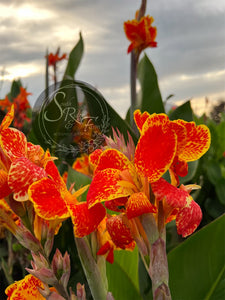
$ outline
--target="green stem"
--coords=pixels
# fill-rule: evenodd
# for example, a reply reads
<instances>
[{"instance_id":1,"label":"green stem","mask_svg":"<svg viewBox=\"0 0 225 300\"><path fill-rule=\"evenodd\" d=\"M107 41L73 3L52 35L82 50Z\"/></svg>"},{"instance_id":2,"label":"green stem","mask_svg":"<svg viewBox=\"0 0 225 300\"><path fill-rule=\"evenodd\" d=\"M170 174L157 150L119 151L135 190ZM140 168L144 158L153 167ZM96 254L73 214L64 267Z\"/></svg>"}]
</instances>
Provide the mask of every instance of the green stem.
<instances>
[{"instance_id":1,"label":"green stem","mask_svg":"<svg viewBox=\"0 0 225 300\"><path fill-rule=\"evenodd\" d=\"M101 275L100 271L96 262L94 258L93 257L91 249L88 243L86 238L76 238L75 236L75 240L80 260L83 268L94 300L106 300L107 294L107 288Z\"/></svg>"},{"instance_id":2,"label":"green stem","mask_svg":"<svg viewBox=\"0 0 225 300\"><path fill-rule=\"evenodd\" d=\"M152 285L153 297L154 300L170 300L171 298L170 292L168 284L169 280L168 264L167 260L166 247L166 232L165 227L161 228L161 223L159 229L154 217L152 214L146 214L142 216L141 221L151 246L150 249L150 258L149 275L152 281ZM159 214L161 211L159 209Z\"/></svg>"}]
</instances>

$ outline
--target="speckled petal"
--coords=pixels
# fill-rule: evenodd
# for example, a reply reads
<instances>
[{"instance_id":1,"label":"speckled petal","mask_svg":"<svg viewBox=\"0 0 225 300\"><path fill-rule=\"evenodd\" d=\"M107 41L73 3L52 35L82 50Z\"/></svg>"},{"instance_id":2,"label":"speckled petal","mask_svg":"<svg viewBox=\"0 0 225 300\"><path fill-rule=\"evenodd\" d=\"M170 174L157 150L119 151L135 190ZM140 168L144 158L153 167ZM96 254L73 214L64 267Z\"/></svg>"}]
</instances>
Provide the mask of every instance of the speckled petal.
<instances>
[{"instance_id":1,"label":"speckled petal","mask_svg":"<svg viewBox=\"0 0 225 300\"><path fill-rule=\"evenodd\" d=\"M150 116L151 115L147 112L141 113L141 111L140 110L136 110L134 113L134 119L137 126L140 132L141 132L143 126L145 122Z\"/></svg>"},{"instance_id":2,"label":"speckled petal","mask_svg":"<svg viewBox=\"0 0 225 300\"><path fill-rule=\"evenodd\" d=\"M177 188L169 183L168 183L165 179L161 178L159 180L151 184L152 190L155 196L158 201L162 201L165 198L166 202L170 207L175 208L183 208L186 204L188 197L189 199L189 194L185 191Z\"/></svg>"},{"instance_id":3,"label":"speckled petal","mask_svg":"<svg viewBox=\"0 0 225 300\"><path fill-rule=\"evenodd\" d=\"M138 192L140 193L135 193L130 196L128 201L126 205L126 212L128 219L134 218L146 213L155 213L157 212L157 208L153 205L151 203L144 193L142 192Z\"/></svg>"},{"instance_id":4,"label":"speckled petal","mask_svg":"<svg viewBox=\"0 0 225 300\"><path fill-rule=\"evenodd\" d=\"M93 167L95 168L97 166L99 158L103 151L102 149L97 149L89 155L89 162L92 166Z\"/></svg>"},{"instance_id":5,"label":"speckled petal","mask_svg":"<svg viewBox=\"0 0 225 300\"><path fill-rule=\"evenodd\" d=\"M179 123L175 120L176 121L172 121L169 123L169 127L173 130L174 130L177 136L177 147L176 156L179 156L184 150L186 145L187 139L187 132L186 127Z\"/></svg>"},{"instance_id":6,"label":"speckled petal","mask_svg":"<svg viewBox=\"0 0 225 300\"><path fill-rule=\"evenodd\" d=\"M131 163L127 157L122 153L115 149L108 149L104 151L103 151L99 158L98 164L95 170L95 173L105 169L110 168L121 170L123 170L131 168Z\"/></svg>"},{"instance_id":7,"label":"speckled petal","mask_svg":"<svg viewBox=\"0 0 225 300\"><path fill-rule=\"evenodd\" d=\"M47 175L44 169L39 167L24 157L23 157L14 161L11 165L8 176L8 184L11 189L14 193L14 199L18 201L24 201L28 200L28 195L27 191L29 186L34 182L41 179L42 178L47 176Z\"/></svg>"},{"instance_id":8,"label":"speckled petal","mask_svg":"<svg viewBox=\"0 0 225 300\"><path fill-rule=\"evenodd\" d=\"M4 130L9 127L13 120L14 116L14 105L12 105L9 111L5 116L2 121L1 125L0 126L0 131Z\"/></svg>"},{"instance_id":9,"label":"speckled petal","mask_svg":"<svg viewBox=\"0 0 225 300\"><path fill-rule=\"evenodd\" d=\"M38 287L40 288L44 288L43 283L37 278L32 275L26 275L24 279L17 281L6 288L5 292L8 297L7 299L10 300L42 300L46 299L39 293Z\"/></svg>"},{"instance_id":10,"label":"speckled petal","mask_svg":"<svg viewBox=\"0 0 225 300\"><path fill-rule=\"evenodd\" d=\"M68 202L67 204L71 217L74 227L74 233L76 237L82 237L88 235L95 230L104 217L105 217L106 211L103 205L99 203L89 209L86 202L82 202L77 204L71 203L73 202Z\"/></svg>"},{"instance_id":11,"label":"speckled petal","mask_svg":"<svg viewBox=\"0 0 225 300\"><path fill-rule=\"evenodd\" d=\"M127 245L129 245L133 240L130 229L128 228L123 221L123 219L122 215L118 215L111 217L107 220L106 225L108 231L112 239L112 240L116 246L122 249L125 249Z\"/></svg>"},{"instance_id":12,"label":"speckled petal","mask_svg":"<svg viewBox=\"0 0 225 300\"><path fill-rule=\"evenodd\" d=\"M121 170L111 169L105 169L107 170L100 171L95 175L92 181L87 194L87 200L88 206L89 208L97 203L101 202L108 201L122 197L124 197L129 196L132 192L130 188L121 186L120 183L121 180L120 175Z\"/></svg>"},{"instance_id":13,"label":"speckled petal","mask_svg":"<svg viewBox=\"0 0 225 300\"><path fill-rule=\"evenodd\" d=\"M34 204L35 212L41 217L45 219L49 220L57 218L65 218L69 217L69 213L65 202L61 195L57 185L52 179L48 178L44 178L36 182L31 185L28 190L29 198Z\"/></svg>"},{"instance_id":14,"label":"speckled petal","mask_svg":"<svg viewBox=\"0 0 225 300\"><path fill-rule=\"evenodd\" d=\"M27 149L27 140L24 134L20 131L14 128L7 128L1 132L0 139L0 144L4 152L9 158L12 162L18 158L27 156L26 155Z\"/></svg>"},{"instance_id":15,"label":"speckled petal","mask_svg":"<svg viewBox=\"0 0 225 300\"><path fill-rule=\"evenodd\" d=\"M200 206L193 200L191 196L189 196L189 201L187 201L187 205L184 208L180 209L176 217L176 222L177 230L178 234L180 234L184 237L186 237L194 232L199 225L201 221L202 217L202 212Z\"/></svg>"},{"instance_id":16,"label":"speckled petal","mask_svg":"<svg viewBox=\"0 0 225 300\"><path fill-rule=\"evenodd\" d=\"M204 125L200 125L196 126L197 125L193 122L186 122L182 120L177 120L177 122L185 127L187 131L187 139L185 147L183 151L179 156L179 159L187 161L194 161L198 159L203 155L206 153L209 148L211 140L211 136L208 127Z\"/></svg>"},{"instance_id":17,"label":"speckled petal","mask_svg":"<svg viewBox=\"0 0 225 300\"><path fill-rule=\"evenodd\" d=\"M164 117L157 116L153 116L153 118L148 118L143 126L142 132L144 132L141 136L137 145L136 149L134 162L137 170L141 175L148 178L149 182L153 182L159 179L169 168L173 161L174 157L176 153L177 141L177 137L174 131L167 126L161 122L166 122Z\"/></svg>"}]
</instances>

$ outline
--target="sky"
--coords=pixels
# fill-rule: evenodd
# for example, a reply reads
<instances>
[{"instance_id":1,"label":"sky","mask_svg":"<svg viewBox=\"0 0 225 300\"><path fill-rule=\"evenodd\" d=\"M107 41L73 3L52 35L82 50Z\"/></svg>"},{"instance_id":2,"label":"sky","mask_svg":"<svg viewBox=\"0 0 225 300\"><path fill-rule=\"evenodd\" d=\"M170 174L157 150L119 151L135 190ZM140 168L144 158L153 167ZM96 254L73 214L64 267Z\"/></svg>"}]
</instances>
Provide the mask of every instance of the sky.
<instances>
[{"instance_id":1,"label":"sky","mask_svg":"<svg viewBox=\"0 0 225 300\"><path fill-rule=\"evenodd\" d=\"M130 92L129 79L130 57L127 53L129 42L126 38L123 29L123 22L134 18L135 12L140 6L141 0L46 0L11 0L0 0L0 77L2 81L0 93L0 98L4 98L13 79L21 79L23 84L33 95L29 97L32 106L45 88L45 58L46 48L50 52L55 52L59 45L62 53L69 53L79 39L79 32L81 32L84 40L84 54L75 79L87 82L97 88L120 115L124 117L130 104ZM181 103L185 100L192 99L192 106L199 111L205 109L204 99L207 95L211 105L217 100L225 97L225 0L182 0L152 0L147 2L146 13L154 17L153 25L157 27L158 32L157 37L158 47L146 49L146 53L152 62L158 75L159 85L164 101L168 95L173 94L172 103ZM65 66L65 62L61 62L59 66L59 78L63 73Z\"/></svg>"}]
</instances>

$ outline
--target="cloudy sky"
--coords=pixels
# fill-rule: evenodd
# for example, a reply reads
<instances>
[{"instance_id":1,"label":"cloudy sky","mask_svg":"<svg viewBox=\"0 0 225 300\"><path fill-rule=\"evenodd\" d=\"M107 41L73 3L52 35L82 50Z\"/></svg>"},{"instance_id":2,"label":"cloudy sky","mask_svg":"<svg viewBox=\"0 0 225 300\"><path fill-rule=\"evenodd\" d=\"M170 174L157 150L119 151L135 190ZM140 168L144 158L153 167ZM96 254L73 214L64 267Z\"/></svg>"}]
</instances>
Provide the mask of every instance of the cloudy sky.
<instances>
[{"instance_id":1,"label":"cloudy sky","mask_svg":"<svg viewBox=\"0 0 225 300\"><path fill-rule=\"evenodd\" d=\"M68 53L78 41L80 30L83 36L85 47L84 57L77 73L76 79L88 82L99 89L102 94L119 113L124 116L129 106L130 97L129 86L129 67L130 57L126 53L129 43L126 39L123 30L123 22L134 17L135 12L140 6L140 0L37 0L30 1L25 0L0 0L0 74L4 73L0 78L4 81L0 91L0 98L4 98L9 88L9 83L15 78L21 78L28 91L34 93L29 99L33 104L44 89L45 62L44 57L47 48L54 53L59 45L62 52ZM164 99L170 94L174 94L173 102L192 98L194 107L201 106L206 95L211 102L225 96L225 0L169 0L152 0L147 3L147 13L153 16L155 20L154 24L158 29L157 41L159 47L151 49L145 51L153 63L158 74L160 88ZM62 61L59 67L59 71L63 72L65 65Z\"/></svg>"}]
</instances>

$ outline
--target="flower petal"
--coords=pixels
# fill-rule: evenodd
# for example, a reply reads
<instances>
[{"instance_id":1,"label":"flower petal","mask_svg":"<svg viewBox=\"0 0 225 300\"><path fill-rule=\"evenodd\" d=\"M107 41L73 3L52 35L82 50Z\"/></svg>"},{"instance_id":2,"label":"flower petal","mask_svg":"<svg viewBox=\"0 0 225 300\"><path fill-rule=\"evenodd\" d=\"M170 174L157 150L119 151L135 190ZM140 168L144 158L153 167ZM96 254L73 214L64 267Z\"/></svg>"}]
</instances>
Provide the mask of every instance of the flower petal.
<instances>
[{"instance_id":1,"label":"flower petal","mask_svg":"<svg viewBox=\"0 0 225 300\"><path fill-rule=\"evenodd\" d=\"M151 115L147 112L141 113L141 111L140 110L136 110L134 113L134 119L137 126L140 132L142 131L142 128L145 122L150 116Z\"/></svg>"},{"instance_id":2,"label":"flower petal","mask_svg":"<svg viewBox=\"0 0 225 300\"><path fill-rule=\"evenodd\" d=\"M8 182L9 186L14 193L14 199L18 201L24 201L28 200L28 195L27 191L29 186L34 182L42 178L47 176L47 175L44 169L39 167L24 157L21 157L14 161L11 165L8 176Z\"/></svg>"},{"instance_id":3,"label":"flower petal","mask_svg":"<svg viewBox=\"0 0 225 300\"><path fill-rule=\"evenodd\" d=\"M169 128L166 124L167 120L163 115L153 115L152 117L147 119L143 126L142 133L136 148L135 157L134 161L136 168L141 175L148 178L149 182L153 182L159 179L169 168L173 161L174 157L176 153L177 142L177 138L175 132Z\"/></svg>"},{"instance_id":4,"label":"flower petal","mask_svg":"<svg viewBox=\"0 0 225 300\"><path fill-rule=\"evenodd\" d=\"M88 235L96 229L99 224L105 216L106 212L104 207L102 204L98 203L94 206L89 209L87 204L86 202L82 202L78 204L76 204L70 201L71 202L67 202L67 206L69 211L70 212L72 221L74 226L74 233L76 237L82 237Z\"/></svg>"},{"instance_id":5,"label":"flower petal","mask_svg":"<svg viewBox=\"0 0 225 300\"><path fill-rule=\"evenodd\" d=\"M91 166L95 168L97 166L99 158L103 151L102 149L97 149L89 155L89 162L91 165Z\"/></svg>"},{"instance_id":6,"label":"flower petal","mask_svg":"<svg viewBox=\"0 0 225 300\"><path fill-rule=\"evenodd\" d=\"M98 164L95 170L95 174L100 171L105 169L110 168L120 170L128 169L131 168L131 163L127 157L122 153L115 149L108 149L104 151L103 151L99 158Z\"/></svg>"},{"instance_id":7,"label":"flower petal","mask_svg":"<svg viewBox=\"0 0 225 300\"><path fill-rule=\"evenodd\" d=\"M119 184L121 180L120 175L121 170L111 169L105 169L107 170L100 171L95 175L92 181L87 194L87 200L88 206L89 208L97 203L101 202L108 201L122 197L124 197L129 196L132 192L130 188L126 187L124 187Z\"/></svg>"},{"instance_id":8,"label":"flower petal","mask_svg":"<svg viewBox=\"0 0 225 300\"><path fill-rule=\"evenodd\" d=\"M120 197L122 198L118 198L110 201L106 201L105 203L105 207L110 210L118 212L125 212L125 204L127 203L128 199L128 197Z\"/></svg>"},{"instance_id":9,"label":"flower petal","mask_svg":"<svg viewBox=\"0 0 225 300\"><path fill-rule=\"evenodd\" d=\"M8 185L8 175L4 170L0 170L0 199L5 197L9 195L12 192L9 186Z\"/></svg>"},{"instance_id":10,"label":"flower petal","mask_svg":"<svg viewBox=\"0 0 225 300\"><path fill-rule=\"evenodd\" d=\"M176 217L176 222L177 230L178 234L180 234L184 237L186 237L194 232L199 225L201 221L202 217L202 212L200 206L193 200L191 196L189 196L189 200L187 204L184 208L180 209Z\"/></svg>"},{"instance_id":11,"label":"flower petal","mask_svg":"<svg viewBox=\"0 0 225 300\"><path fill-rule=\"evenodd\" d=\"M112 239L112 240L116 246L122 249L125 249L127 245L134 241L133 240L130 229L125 224L123 221L123 216L121 215L116 215L107 219L106 226L109 233Z\"/></svg>"},{"instance_id":12,"label":"flower petal","mask_svg":"<svg viewBox=\"0 0 225 300\"><path fill-rule=\"evenodd\" d=\"M49 220L57 218L65 218L69 217L69 213L65 202L61 195L55 182L49 178L44 178L34 183L30 186L28 191L29 197L29 199L33 202L35 210L36 213L41 217L45 219Z\"/></svg>"},{"instance_id":13,"label":"flower petal","mask_svg":"<svg viewBox=\"0 0 225 300\"><path fill-rule=\"evenodd\" d=\"M140 193L135 193L130 196L126 206L126 212L128 219L134 218L146 213L155 213L157 212L157 208L153 205L151 203L147 197L143 192L138 192Z\"/></svg>"},{"instance_id":14,"label":"flower petal","mask_svg":"<svg viewBox=\"0 0 225 300\"><path fill-rule=\"evenodd\" d=\"M1 123L0 127L0 131L4 130L9 127L13 120L14 116L14 105L12 104L10 109L8 113L6 114Z\"/></svg>"},{"instance_id":15,"label":"flower petal","mask_svg":"<svg viewBox=\"0 0 225 300\"><path fill-rule=\"evenodd\" d=\"M169 127L173 130L174 130L177 136L177 150L176 155L179 156L184 150L186 146L187 140L187 131L186 127L179 123L175 120L176 121L172 121L169 123Z\"/></svg>"},{"instance_id":16,"label":"flower petal","mask_svg":"<svg viewBox=\"0 0 225 300\"><path fill-rule=\"evenodd\" d=\"M151 183L152 190L155 196L158 201L162 201L165 198L166 202L170 207L175 208L183 208L186 204L189 197L189 194L184 190L179 189L176 187L167 182L165 179L161 178L159 180L153 183Z\"/></svg>"},{"instance_id":17,"label":"flower petal","mask_svg":"<svg viewBox=\"0 0 225 300\"><path fill-rule=\"evenodd\" d=\"M7 128L1 132L0 140L0 144L3 149L4 153L9 157L11 161L13 161L18 158L27 156L26 155L27 149L27 140L24 134L20 131L14 128Z\"/></svg>"},{"instance_id":18,"label":"flower petal","mask_svg":"<svg viewBox=\"0 0 225 300\"><path fill-rule=\"evenodd\" d=\"M190 161L194 161L198 159L204 154L206 153L209 148L211 140L210 132L207 126L203 125L198 125L198 126L193 122L186 122L182 120L177 120L177 122L185 127L187 131L187 139L185 147L183 151L179 156L180 161L181 160Z\"/></svg>"},{"instance_id":19,"label":"flower petal","mask_svg":"<svg viewBox=\"0 0 225 300\"><path fill-rule=\"evenodd\" d=\"M8 300L18 300L16 299L23 300L28 300L26 299L33 300L42 300L46 299L39 293L38 287L40 288L44 288L43 283L37 278L32 275L28 274L30 275L25 276L25 278L19 281L17 281L6 288L5 292L8 297Z\"/></svg>"}]
</instances>

